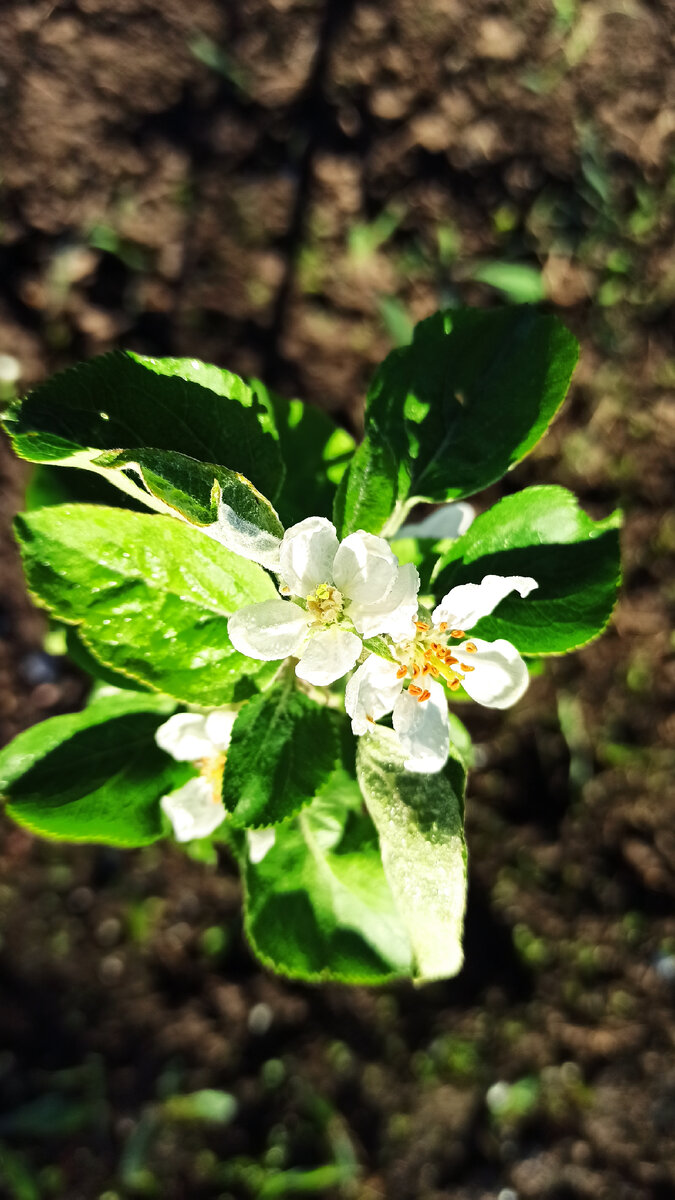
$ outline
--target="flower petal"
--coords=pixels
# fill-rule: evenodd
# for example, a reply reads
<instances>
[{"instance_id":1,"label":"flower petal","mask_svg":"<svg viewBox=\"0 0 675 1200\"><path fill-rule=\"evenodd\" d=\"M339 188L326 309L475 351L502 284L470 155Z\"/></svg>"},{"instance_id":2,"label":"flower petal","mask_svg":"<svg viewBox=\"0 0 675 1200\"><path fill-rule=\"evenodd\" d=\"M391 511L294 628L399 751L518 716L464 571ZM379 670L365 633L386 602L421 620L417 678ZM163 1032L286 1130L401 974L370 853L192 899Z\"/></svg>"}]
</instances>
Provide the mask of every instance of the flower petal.
<instances>
[{"instance_id":1,"label":"flower petal","mask_svg":"<svg viewBox=\"0 0 675 1200\"><path fill-rule=\"evenodd\" d=\"M356 635L338 627L334 626L322 630L318 630L312 635L296 668L297 677L317 686L323 686L334 682L352 669L361 652L362 646L361 640Z\"/></svg>"},{"instance_id":2,"label":"flower petal","mask_svg":"<svg viewBox=\"0 0 675 1200\"><path fill-rule=\"evenodd\" d=\"M226 815L225 809L221 801L215 797L211 783L201 776L195 776L179 789L161 799L161 808L171 822L177 842L184 842L208 836L222 823Z\"/></svg>"},{"instance_id":3,"label":"flower petal","mask_svg":"<svg viewBox=\"0 0 675 1200\"><path fill-rule=\"evenodd\" d=\"M413 638L415 634L414 620L418 607L418 592L420 584L418 572L413 564L406 564L398 568L394 585L383 600L374 605L363 605L352 603L349 609L349 616L358 632L366 638L385 633L389 634L397 641Z\"/></svg>"},{"instance_id":4,"label":"flower petal","mask_svg":"<svg viewBox=\"0 0 675 1200\"><path fill-rule=\"evenodd\" d=\"M447 593L433 612L433 619L435 626L444 622L455 628L466 630L472 628L481 618L491 614L501 601L514 590L524 598L539 585L532 577L487 575L483 579L480 584L469 583L456 586Z\"/></svg>"},{"instance_id":5,"label":"flower petal","mask_svg":"<svg viewBox=\"0 0 675 1200\"><path fill-rule=\"evenodd\" d=\"M155 731L155 739L158 746L178 762L191 762L214 755L214 745L207 731L207 716L199 713L180 712L173 715Z\"/></svg>"},{"instance_id":6,"label":"flower petal","mask_svg":"<svg viewBox=\"0 0 675 1200\"><path fill-rule=\"evenodd\" d=\"M225 751L229 745L234 724L242 705L230 705L213 711L206 716L206 733L216 751Z\"/></svg>"},{"instance_id":7,"label":"flower petal","mask_svg":"<svg viewBox=\"0 0 675 1200\"><path fill-rule=\"evenodd\" d=\"M325 517L310 517L290 527L285 533L281 543L279 560L281 577L293 594L304 597L310 594L322 583L331 582L333 575L333 563L338 547L338 542L335 526Z\"/></svg>"},{"instance_id":8,"label":"flower petal","mask_svg":"<svg viewBox=\"0 0 675 1200\"><path fill-rule=\"evenodd\" d=\"M398 664L386 660L372 653L356 670L346 685L345 696L346 711L352 720L352 730L355 735L362 735L367 731L369 722L374 722L392 710L402 688L402 680L397 678Z\"/></svg>"},{"instance_id":9,"label":"flower petal","mask_svg":"<svg viewBox=\"0 0 675 1200\"><path fill-rule=\"evenodd\" d=\"M395 583L398 564L396 557L385 539L363 531L358 531L343 539L335 556L333 568L333 577L335 584L345 598L360 604L376 604L386 596Z\"/></svg>"},{"instance_id":10,"label":"flower petal","mask_svg":"<svg viewBox=\"0 0 675 1200\"><path fill-rule=\"evenodd\" d=\"M439 540L449 538L455 539L466 531L474 519L475 511L469 503L461 501L446 504L416 522L407 522L397 531L392 540L396 541L407 538L415 538Z\"/></svg>"},{"instance_id":11,"label":"flower petal","mask_svg":"<svg viewBox=\"0 0 675 1200\"><path fill-rule=\"evenodd\" d=\"M462 685L469 696L477 702L490 707L505 709L516 703L527 689L529 677L526 665L515 647L504 638L491 642L473 637L469 642L462 642L453 651L458 658L475 668L462 679ZM467 654L466 648L469 643L476 647L476 652Z\"/></svg>"},{"instance_id":12,"label":"flower petal","mask_svg":"<svg viewBox=\"0 0 675 1200\"><path fill-rule=\"evenodd\" d=\"M275 829L272 827L261 829L247 829L248 856L251 863L256 864L262 861L268 852L275 844Z\"/></svg>"},{"instance_id":13,"label":"flower petal","mask_svg":"<svg viewBox=\"0 0 675 1200\"><path fill-rule=\"evenodd\" d=\"M298 605L289 600L273 599L244 607L230 617L228 627L230 639L236 650L250 657L269 661L279 659L298 652L306 636L309 622L307 615Z\"/></svg>"},{"instance_id":14,"label":"flower petal","mask_svg":"<svg viewBox=\"0 0 675 1200\"><path fill-rule=\"evenodd\" d=\"M444 766L449 754L449 725L447 700L443 686L432 680L425 683L431 694L429 699L421 703L405 690L396 702L393 713L393 725L406 758L404 764L407 770L417 773L437 773Z\"/></svg>"}]
</instances>

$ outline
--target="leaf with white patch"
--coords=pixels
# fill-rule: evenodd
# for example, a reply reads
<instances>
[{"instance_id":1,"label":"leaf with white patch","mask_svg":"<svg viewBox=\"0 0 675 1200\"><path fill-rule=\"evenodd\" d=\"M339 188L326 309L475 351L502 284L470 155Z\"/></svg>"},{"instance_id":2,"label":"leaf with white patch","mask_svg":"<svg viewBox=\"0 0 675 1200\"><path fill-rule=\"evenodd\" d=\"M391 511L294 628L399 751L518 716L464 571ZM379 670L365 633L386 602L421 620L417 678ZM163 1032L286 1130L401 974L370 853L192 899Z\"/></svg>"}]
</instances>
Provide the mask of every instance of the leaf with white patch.
<instances>
[{"instance_id":1,"label":"leaf with white patch","mask_svg":"<svg viewBox=\"0 0 675 1200\"><path fill-rule=\"evenodd\" d=\"M234 552L270 568L278 566L279 546L284 530L272 505L243 475L211 463L205 463L176 452L153 449L140 449L132 451L107 452L94 459L94 465L115 473L123 470L127 478L140 480L145 490L142 494L143 500L154 499L156 508L201 527L202 531Z\"/></svg>"},{"instance_id":2,"label":"leaf with white patch","mask_svg":"<svg viewBox=\"0 0 675 1200\"><path fill-rule=\"evenodd\" d=\"M466 852L463 825L463 799L466 775L462 762L453 755L438 774L412 774L404 766L405 756L393 731L379 726L360 739L357 750L357 775L365 801L379 834L384 870L413 949L414 975L421 982L453 977L460 970L462 963L462 934L466 892Z\"/></svg>"},{"instance_id":3,"label":"leaf with white patch","mask_svg":"<svg viewBox=\"0 0 675 1200\"><path fill-rule=\"evenodd\" d=\"M245 932L255 952L264 964L291 978L313 981L333 980L354 984L375 984L411 974L410 946L404 925L397 912L383 869L375 830L369 817L363 812L361 795L349 767L340 769L315 801L291 821L275 826L275 840L262 859L254 862L250 855L243 856L242 869L245 892Z\"/></svg>"}]
</instances>

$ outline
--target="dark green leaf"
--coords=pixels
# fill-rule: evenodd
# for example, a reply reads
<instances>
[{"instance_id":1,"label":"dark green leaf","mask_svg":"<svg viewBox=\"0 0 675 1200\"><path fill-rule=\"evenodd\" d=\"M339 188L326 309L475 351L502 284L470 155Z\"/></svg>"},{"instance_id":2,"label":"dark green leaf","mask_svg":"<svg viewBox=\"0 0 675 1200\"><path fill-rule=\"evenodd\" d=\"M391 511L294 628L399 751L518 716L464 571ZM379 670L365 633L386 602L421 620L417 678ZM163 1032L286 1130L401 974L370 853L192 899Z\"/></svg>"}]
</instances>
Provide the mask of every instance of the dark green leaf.
<instances>
[{"instance_id":1,"label":"dark green leaf","mask_svg":"<svg viewBox=\"0 0 675 1200\"><path fill-rule=\"evenodd\" d=\"M372 984L410 973L410 948L382 869L376 833L369 818L363 812L360 791L347 766L338 772L321 796L291 821L275 827L276 842L258 865L246 860L242 866L245 889L245 929L254 950L264 963L288 977L310 980L336 980L352 983Z\"/></svg>"},{"instance_id":2,"label":"dark green leaf","mask_svg":"<svg viewBox=\"0 0 675 1200\"><path fill-rule=\"evenodd\" d=\"M141 846L159 839L163 832L159 799L181 785L192 773L191 767L174 762L154 744L155 729L172 713L175 704L163 697L136 695L101 697L80 713L53 717L19 735L0 755L0 793L6 798L8 815L31 831L58 840L97 842L121 846Z\"/></svg>"},{"instance_id":3,"label":"dark green leaf","mask_svg":"<svg viewBox=\"0 0 675 1200\"><path fill-rule=\"evenodd\" d=\"M9 407L4 421L18 455L36 462L62 462L68 465L89 467L96 452L150 447L177 452L207 463L215 463L241 473L273 501L283 480L283 467L275 430L273 413L242 379L225 370L189 359L154 359L118 350L58 374Z\"/></svg>"},{"instance_id":4,"label":"dark green leaf","mask_svg":"<svg viewBox=\"0 0 675 1200\"><path fill-rule=\"evenodd\" d=\"M481 620L471 632L488 640L505 637L523 654L558 654L583 645L602 632L611 617L620 576L619 512L596 522L584 513L573 494L558 486L531 487L504 499L480 516L441 559L433 590L439 597L458 584L481 581L486 574L519 575L534 577L540 586L524 600L515 594L503 600L492 615Z\"/></svg>"},{"instance_id":5,"label":"dark green leaf","mask_svg":"<svg viewBox=\"0 0 675 1200\"><path fill-rule=\"evenodd\" d=\"M341 480L334 503L333 520L340 539L359 529L378 533L384 528L396 503L401 487L405 486L400 480L400 467L394 452L388 442L384 438L372 439L367 437L356 450L348 468Z\"/></svg>"},{"instance_id":6,"label":"dark green leaf","mask_svg":"<svg viewBox=\"0 0 675 1200\"><path fill-rule=\"evenodd\" d=\"M288 818L312 801L336 768L338 749L334 725L335 714L297 690L295 674L290 670L262 695L255 697L243 707L234 726L223 779L223 802L234 826L255 828L271 825Z\"/></svg>"},{"instance_id":7,"label":"dark green leaf","mask_svg":"<svg viewBox=\"0 0 675 1200\"><path fill-rule=\"evenodd\" d=\"M491 310L465 309L438 313L417 325L412 345L393 350L376 373L368 397L364 443L344 482L346 495L357 489L359 511L368 515L368 523L362 525L372 532L391 532L415 498L438 502L470 495L490 485L527 454L542 435L565 397L578 352L576 340L560 322L525 306ZM382 487L382 456L403 464L396 483L395 521L383 519L384 505L368 501L371 489L378 495Z\"/></svg>"},{"instance_id":8,"label":"dark green leaf","mask_svg":"<svg viewBox=\"0 0 675 1200\"><path fill-rule=\"evenodd\" d=\"M317 515L331 517L336 489L354 452L354 440L348 432L337 425L324 413L298 399L288 400L270 391L259 380L251 380L251 386L257 396L262 399L274 414L280 449L286 470L283 489L277 500L279 515L287 527L309 516Z\"/></svg>"},{"instance_id":9,"label":"dark green leaf","mask_svg":"<svg viewBox=\"0 0 675 1200\"><path fill-rule=\"evenodd\" d=\"M463 802L466 774L459 757L451 757L443 771L436 774L418 774L405 771L403 754L393 730L378 726L359 740L357 755L357 770L360 786L379 835L384 871L412 945L415 976L421 981L452 977L460 970L462 962L462 935L466 888L466 853L463 828Z\"/></svg>"},{"instance_id":10,"label":"dark green leaf","mask_svg":"<svg viewBox=\"0 0 675 1200\"><path fill-rule=\"evenodd\" d=\"M262 568L224 549L199 531L173 518L84 505L50 507L16 519L29 588L40 602L66 623L77 625L81 641L103 665L186 702L213 705L246 698L257 690L257 684L273 676L277 664L258 663L236 652L229 641L227 621L230 614L246 604L275 597L278 593Z\"/></svg>"}]
</instances>

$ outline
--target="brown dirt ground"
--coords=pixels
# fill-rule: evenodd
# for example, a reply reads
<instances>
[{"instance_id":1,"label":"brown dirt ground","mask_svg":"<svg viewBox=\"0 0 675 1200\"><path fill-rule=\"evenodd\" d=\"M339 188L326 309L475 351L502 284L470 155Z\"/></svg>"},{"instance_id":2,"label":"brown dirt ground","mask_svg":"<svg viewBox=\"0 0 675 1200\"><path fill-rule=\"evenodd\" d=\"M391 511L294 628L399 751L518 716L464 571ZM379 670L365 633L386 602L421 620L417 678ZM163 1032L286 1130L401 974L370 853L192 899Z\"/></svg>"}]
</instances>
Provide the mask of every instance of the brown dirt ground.
<instances>
[{"instance_id":1,"label":"brown dirt ground","mask_svg":"<svg viewBox=\"0 0 675 1200\"><path fill-rule=\"evenodd\" d=\"M465 969L456 981L417 992L303 988L274 980L254 964L241 938L237 883L165 848L130 854L46 845L4 823L0 835L2 935L0 1029L0 1194L20 1199L263 1196L262 1171L346 1161L351 1180L319 1194L363 1200L666 1200L675 1192L675 1077L672 1006L675 982L674 669L668 610L675 598L672 470L675 430L668 392L675 378L667 321L674 295L672 9L663 1L392 0L386 7L357 0L246 0L226 6L211 0L5 0L0 15L0 351L17 356L27 385L60 366L118 345L215 361L324 406L356 429L369 373L391 345L387 298L416 320L446 302L493 303L499 295L473 278L479 264L499 258L540 268L549 304L582 340L582 360L564 416L507 487L562 482L597 516L623 506L625 585L612 630L594 646L551 665L512 714L468 713L482 756L469 788L468 826L471 866ZM0 445L0 744L34 720L74 707L84 694L75 670L41 653L44 622L26 600L8 527L27 474ZM182 1129L156 1116L160 1097L207 1086L234 1092L240 1113L227 1127ZM505 1082L518 1085L501 1117L494 1111Z\"/></svg>"}]
</instances>

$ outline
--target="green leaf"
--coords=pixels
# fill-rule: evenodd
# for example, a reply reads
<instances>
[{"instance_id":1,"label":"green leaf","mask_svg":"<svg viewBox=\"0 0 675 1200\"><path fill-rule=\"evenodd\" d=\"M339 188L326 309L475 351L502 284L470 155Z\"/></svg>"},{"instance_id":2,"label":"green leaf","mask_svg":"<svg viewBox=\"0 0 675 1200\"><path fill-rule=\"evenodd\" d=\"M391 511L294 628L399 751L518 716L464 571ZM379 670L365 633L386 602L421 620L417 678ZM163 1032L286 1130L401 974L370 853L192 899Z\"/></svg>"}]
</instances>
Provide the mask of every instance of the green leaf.
<instances>
[{"instance_id":1,"label":"green leaf","mask_svg":"<svg viewBox=\"0 0 675 1200\"><path fill-rule=\"evenodd\" d=\"M465 309L441 312L417 325L412 345L393 350L380 367L369 390L364 441L342 484L347 496L356 488L357 508L364 529L392 534L408 508L418 499L439 502L471 495L493 483L532 449L554 416L566 393L579 350L575 338L557 319L523 306L493 310ZM387 522L380 497L384 475L391 489L393 478L382 466L391 457L403 465L396 481L395 520Z\"/></svg>"},{"instance_id":2,"label":"green leaf","mask_svg":"<svg viewBox=\"0 0 675 1200\"><path fill-rule=\"evenodd\" d=\"M542 302L545 298L545 290L541 270L529 264L523 263L510 263L496 261L482 263L471 273L474 279L489 285L504 293L513 304L534 304Z\"/></svg>"},{"instance_id":3,"label":"green leaf","mask_svg":"<svg viewBox=\"0 0 675 1200\"><path fill-rule=\"evenodd\" d=\"M147 845L163 835L159 798L180 786L193 773L189 765L176 763L157 747L153 735L175 708L173 702L163 697L135 695L100 697L81 713L55 716L21 734L0 753L0 793L7 799L7 812L18 824L46 837L75 842L86 841L126 847Z\"/></svg>"},{"instance_id":4,"label":"green leaf","mask_svg":"<svg viewBox=\"0 0 675 1200\"><path fill-rule=\"evenodd\" d=\"M83 505L49 507L17 518L16 526L29 588L39 602L66 623L77 625L80 640L102 664L182 701L213 706L250 696L277 671L277 664L260 663L235 652L227 632L228 615L247 604L276 597L277 591L263 569L223 548L199 531L172 518Z\"/></svg>"},{"instance_id":5,"label":"green leaf","mask_svg":"<svg viewBox=\"0 0 675 1200\"><path fill-rule=\"evenodd\" d=\"M287 527L309 516L317 515L331 517L336 489L354 452L355 441L348 432L335 424L325 413L297 399L288 400L270 391L259 380L251 380L251 386L257 396L261 398L274 414L280 449L286 470L283 489L277 501L280 517Z\"/></svg>"},{"instance_id":6,"label":"green leaf","mask_svg":"<svg viewBox=\"0 0 675 1200\"><path fill-rule=\"evenodd\" d=\"M363 639L363 645L364 649L381 657L391 662L400 662L393 655L390 644L385 637L378 635L371 636L373 637Z\"/></svg>"},{"instance_id":7,"label":"green leaf","mask_svg":"<svg viewBox=\"0 0 675 1200\"><path fill-rule=\"evenodd\" d=\"M334 713L297 690L294 672L287 669L281 679L260 696L255 697L243 707L234 725L223 780L223 802L235 826L252 828L268 826L291 817L311 801L335 770L338 753Z\"/></svg>"},{"instance_id":8,"label":"green leaf","mask_svg":"<svg viewBox=\"0 0 675 1200\"><path fill-rule=\"evenodd\" d=\"M120 672L114 671L99 661L89 649L80 634L81 627L73 625L66 627L66 648L68 656L80 669L105 685L128 691L137 691L147 692L151 691L147 685Z\"/></svg>"},{"instance_id":9,"label":"green leaf","mask_svg":"<svg viewBox=\"0 0 675 1200\"><path fill-rule=\"evenodd\" d=\"M579 506L573 494L559 486L537 486L505 498L477 518L441 559L434 583L435 594L441 596L458 584L481 581L486 574L521 575L534 577L540 586L525 599L511 595L501 602L493 614L481 620L470 632L488 640L506 638L523 654L558 654L582 646L602 632L611 617L620 578L620 512L599 521L593 521Z\"/></svg>"},{"instance_id":10,"label":"green leaf","mask_svg":"<svg viewBox=\"0 0 675 1200\"><path fill-rule=\"evenodd\" d=\"M245 930L255 952L267 966L288 977L311 981L334 980L356 984L375 984L410 973L410 948L382 868L377 837L370 818L362 810L362 797L349 767L343 767L316 801L291 821L275 827L276 843L257 865L247 859L241 866L245 889Z\"/></svg>"},{"instance_id":11,"label":"green leaf","mask_svg":"<svg viewBox=\"0 0 675 1200\"><path fill-rule=\"evenodd\" d=\"M422 982L455 976L462 966L462 935L466 888L466 853L463 826L463 802L466 774L460 758L451 757L443 771L436 774L418 774L405 771L403 754L392 730L379 726L358 740L357 771L360 786L379 835L384 871L412 945L415 977Z\"/></svg>"},{"instance_id":12,"label":"green leaf","mask_svg":"<svg viewBox=\"0 0 675 1200\"><path fill-rule=\"evenodd\" d=\"M393 345L400 346L409 344L412 339L414 327L406 307L402 301L393 296L379 296L377 303L378 311L381 320Z\"/></svg>"},{"instance_id":13,"label":"green leaf","mask_svg":"<svg viewBox=\"0 0 675 1200\"><path fill-rule=\"evenodd\" d=\"M56 375L10 407L4 421L17 453L30 461L59 463L91 469L95 452L152 447L180 453L209 464L215 462L243 475L265 494L275 498L283 479L283 466L275 430L274 415L264 401L238 375L191 359L155 359L117 350Z\"/></svg>"},{"instance_id":14,"label":"green leaf","mask_svg":"<svg viewBox=\"0 0 675 1200\"><path fill-rule=\"evenodd\" d=\"M472 740L468 730L456 714L451 711L448 715L450 738L455 755L460 758L466 771L470 770L475 764L475 758Z\"/></svg>"},{"instance_id":15,"label":"green leaf","mask_svg":"<svg viewBox=\"0 0 675 1200\"><path fill-rule=\"evenodd\" d=\"M166 1119L182 1123L201 1123L213 1125L227 1125L237 1116L238 1106L233 1095L225 1091L209 1088L190 1093L170 1096L162 1103L162 1114Z\"/></svg>"},{"instance_id":16,"label":"green leaf","mask_svg":"<svg viewBox=\"0 0 675 1200\"><path fill-rule=\"evenodd\" d=\"M333 510L333 520L340 539L359 529L372 532L379 532L383 530L395 506L402 484L400 478L401 467L392 448L383 437L376 440L366 439L357 449L338 487Z\"/></svg>"}]
</instances>

